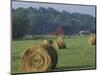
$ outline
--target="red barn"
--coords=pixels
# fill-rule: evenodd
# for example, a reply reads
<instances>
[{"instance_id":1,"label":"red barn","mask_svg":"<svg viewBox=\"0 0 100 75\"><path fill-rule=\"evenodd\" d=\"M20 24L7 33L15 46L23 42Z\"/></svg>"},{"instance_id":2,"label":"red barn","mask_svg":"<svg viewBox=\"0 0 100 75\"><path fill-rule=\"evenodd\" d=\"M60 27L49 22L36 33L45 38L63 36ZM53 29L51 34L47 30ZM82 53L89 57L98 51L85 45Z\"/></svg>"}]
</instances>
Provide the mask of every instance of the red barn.
<instances>
[{"instance_id":1,"label":"red barn","mask_svg":"<svg viewBox=\"0 0 100 75\"><path fill-rule=\"evenodd\" d=\"M64 34L64 30L62 26L59 26L56 31L56 35L63 35Z\"/></svg>"},{"instance_id":2,"label":"red barn","mask_svg":"<svg viewBox=\"0 0 100 75\"><path fill-rule=\"evenodd\" d=\"M60 35L63 35L64 34L64 30L62 26L59 26L55 32L49 32L48 35L58 35L56 36Z\"/></svg>"}]
</instances>

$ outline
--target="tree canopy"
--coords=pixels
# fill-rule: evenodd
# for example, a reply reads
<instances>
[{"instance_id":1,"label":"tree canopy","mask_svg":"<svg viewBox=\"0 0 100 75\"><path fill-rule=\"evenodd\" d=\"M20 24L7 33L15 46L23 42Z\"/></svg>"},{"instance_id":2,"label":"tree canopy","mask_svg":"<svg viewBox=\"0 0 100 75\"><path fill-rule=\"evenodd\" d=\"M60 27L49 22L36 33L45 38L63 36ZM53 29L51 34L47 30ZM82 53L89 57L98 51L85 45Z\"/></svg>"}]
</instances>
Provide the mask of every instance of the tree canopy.
<instances>
[{"instance_id":1,"label":"tree canopy","mask_svg":"<svg viewBox=\"0 0 100 75\"><path fill-rule=\"evenodd\" d=\"M61 26L62 28L63 26L64 32L65 35L70 34L75 34L82 30L86 30L90 31L95 32L95 30L96 18L90 15L83 14L77 13L71 13L64 10L62 11L55 10L54 8L44 8L42 7L38 8L34 8L31 7L27 8L21 8L13 9L12 7L13 12L12 10L12 28L13 38L20 38L27 34L36 35L44 35L50 32L53 32L58 31L56 29Z\"/></svg>"}]
</instances>

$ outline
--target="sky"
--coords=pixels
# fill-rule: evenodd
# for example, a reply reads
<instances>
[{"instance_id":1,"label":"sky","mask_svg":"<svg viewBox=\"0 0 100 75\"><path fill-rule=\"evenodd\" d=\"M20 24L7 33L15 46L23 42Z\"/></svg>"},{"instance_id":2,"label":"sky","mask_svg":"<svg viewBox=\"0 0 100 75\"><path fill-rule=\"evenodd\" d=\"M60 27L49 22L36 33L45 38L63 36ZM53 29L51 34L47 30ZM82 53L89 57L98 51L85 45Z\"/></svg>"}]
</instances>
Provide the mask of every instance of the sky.
<instances>
[{"instance_id":1,"label":"sky","mask_svg":"<svg viewBox=\"0 0 100 75\"><path fill-rule=\"evenodd\" d=\"M44 3L30 2L26 2L16 1L12 1L12 7L16 9L17 8L21 7L26 8L30 7L37 8L42 7L46 8L50 7L55 9L59 11L60 11L64 10L68 12L72 13L76 12L74 13L87 14L95 17L95 6L83 5L79 5L65 4L56 4L52 3L54 4L50 3Z\"/></svg>"}]
</instances>

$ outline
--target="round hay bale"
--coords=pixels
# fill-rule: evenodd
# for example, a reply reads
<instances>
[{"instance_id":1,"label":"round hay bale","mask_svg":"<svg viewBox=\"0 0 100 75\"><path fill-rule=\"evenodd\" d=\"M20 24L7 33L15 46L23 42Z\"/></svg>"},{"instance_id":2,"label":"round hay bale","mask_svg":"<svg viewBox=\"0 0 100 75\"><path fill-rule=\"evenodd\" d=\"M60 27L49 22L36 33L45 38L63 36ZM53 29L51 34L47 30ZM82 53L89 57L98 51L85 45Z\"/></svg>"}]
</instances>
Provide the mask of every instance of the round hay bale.
<instances>
[{"instance_id":1,"label":"round hay bale","mask_svg":"<svg viewBox=\"0 0 100 75\"><path fill-rule=\"evenodd\" d=\"M88 41L89 45L92 46L96 45L96 41L95 34L91 33L89 36Z\"/></svg>"},{"instance_id":2,"label":"round hay bale","mask_svg":"<svg viewBox=\"0 0 100 75\"><path fill-rule=\"evenodd\" d=\"M45 40L41 43L39 44L44 48L48 47L47 48L50 46L52 46L53 42L52 40Z\"/></svg>"},{"instance_id":3,"label":"round hay bale","mask_svg":"<svg viewBox=\"0 0 100 75\"><path fill-rule=\"evenodd\" d=\"M52 40L44 40L40 45L47 51L51 58L52 65L51 66L51 70L53 70L56 66L58 60L58 56L55 48L52 46L53 42Z\"/></svg>"},{"instance_id":4,"label":"round hay bale","mask_svg":"<svg viewBox=\"0 0 100 75\"><path fill-rule=\"evenodd\" d=\"M43 46L34 46L30 48L29 48L26 50L25 51L22 56L21 63L22 61L22 71L25 72L42 72L49 71L54 69L57 63L58 57L56 51L53 47L48 47L48 49L46 48L41 47Z\"/></svg>"},{"instance_id":5,"label":"round hay bale","mask_svg":"<svg viewBox=\"0 0 100 75\"><path fill-rule=\"evenodd\" d=\"M55 48L51 46L49 46L48 49L45 50L47 50L49 55L50 55L52 64L51 63L51 67L50 70L54 70L56 66L58 61L58 57L57 52Z\"/></svg>"},{"instance_id":6,"label":"round hay bale","mask_svg":"<svg viewBox=\"0 0 100 75\"><path fill-rule=\"evenodd\" d=\"M58 37L56 41L55 40L55 44L58 49L62 49L66 48L65 41L64 43L63 37Z\"/></svg>"}]
</instances>

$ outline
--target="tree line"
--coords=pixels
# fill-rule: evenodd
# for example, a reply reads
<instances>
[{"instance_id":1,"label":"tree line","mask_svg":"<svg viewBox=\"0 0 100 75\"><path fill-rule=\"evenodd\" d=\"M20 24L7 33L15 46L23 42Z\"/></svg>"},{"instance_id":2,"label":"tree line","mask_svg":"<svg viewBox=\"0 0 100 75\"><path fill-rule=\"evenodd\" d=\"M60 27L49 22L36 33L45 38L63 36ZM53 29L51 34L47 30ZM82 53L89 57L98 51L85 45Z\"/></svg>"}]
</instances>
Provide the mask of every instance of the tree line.
<instances>
[{"instance_id":1,"label":"tree line","mask_svg":"<svg viewBox=\"0 0 100 75\"><path fill-rule=\"evenodd\" d=\"M57 10L53 8L46 8L42 7L36 8L28 7L30 8L21 8L21 7L16 9L12 8L12 37L15 38L22 38L23 36L28 34L33 35L45 35L50 32L55 32L56 30L59 26L63 27L64 31L64 34L67 35L75 34L82 30L87 30L93 32L95 32L96 17L94 17L90 15L83 14L77 13L71 13L64 10L60 11Z\"/></svg>"}]
</instances>

